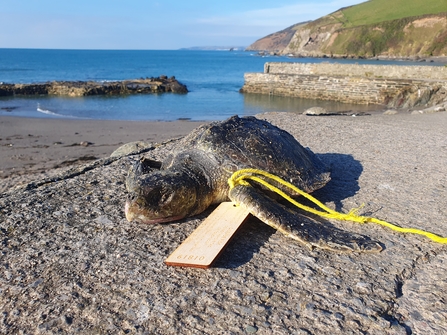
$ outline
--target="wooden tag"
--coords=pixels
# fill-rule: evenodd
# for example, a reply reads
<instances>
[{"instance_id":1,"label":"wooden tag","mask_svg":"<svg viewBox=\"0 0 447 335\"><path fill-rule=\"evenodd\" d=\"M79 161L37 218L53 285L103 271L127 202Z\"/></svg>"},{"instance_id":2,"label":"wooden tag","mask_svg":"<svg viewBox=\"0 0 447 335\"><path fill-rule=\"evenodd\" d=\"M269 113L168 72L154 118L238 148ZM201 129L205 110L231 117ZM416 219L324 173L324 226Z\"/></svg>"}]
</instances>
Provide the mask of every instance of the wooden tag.
<instances>
[{"instance_id":1,"label":"wooden tag","mask_svg":"<svg viewBox=\"0 0 447 335\"><path fill-rule=\"evenodd\" d=\"M196 229L191 235L187 237L183 243L165 260L165 264L172 266L179 266L203 268L209 268L217 258L226 246L230 240L248 216L249 212L245 209L230 202L224 202L219 205Z\"/></svg>"}]
</instances>

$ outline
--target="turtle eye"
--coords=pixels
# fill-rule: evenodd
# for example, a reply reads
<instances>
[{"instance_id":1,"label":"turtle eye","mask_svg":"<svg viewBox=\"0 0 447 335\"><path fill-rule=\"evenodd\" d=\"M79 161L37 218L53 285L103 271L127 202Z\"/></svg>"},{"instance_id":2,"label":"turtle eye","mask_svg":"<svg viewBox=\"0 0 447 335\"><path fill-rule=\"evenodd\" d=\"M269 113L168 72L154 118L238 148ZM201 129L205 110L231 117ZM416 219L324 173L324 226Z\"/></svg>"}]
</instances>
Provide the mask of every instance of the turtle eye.
<instances>
[{"instance_id":1,"label":"turtle eye","mask_svg":"<svg viewBox=\"0 0 447 335\"><path fill-rule=\"evenodd\" d=\"M163 194L162 195L159 203L161 203L166 204L171 202L174 197L174 192L167 192Z\"/></svg>"},{"instance_id":2,"label":"turtle eye","mask_svg":"<svg viewBox=\"0 0 447 335\"><path fill-rule=\"evenodd\" d=\"M158 202L160 205L169 204L172 200L174 198L175 192L171 190L166 189L162 189L162 190L160 193L160 198L158 201Z\"/></svg>"},{"instance_id":3,"label":"turtle eye","mask_svg":"<svg viewBox=\"0 0 447 335\"><path fill-rule=\"evenodd\" d=\"M160 187L158 187L153 189L149 192L148 193L146 197L147 202L154 205L159 203L162 202L163 195L162 192L162 188Z\"/></svg>"}]
</instances>

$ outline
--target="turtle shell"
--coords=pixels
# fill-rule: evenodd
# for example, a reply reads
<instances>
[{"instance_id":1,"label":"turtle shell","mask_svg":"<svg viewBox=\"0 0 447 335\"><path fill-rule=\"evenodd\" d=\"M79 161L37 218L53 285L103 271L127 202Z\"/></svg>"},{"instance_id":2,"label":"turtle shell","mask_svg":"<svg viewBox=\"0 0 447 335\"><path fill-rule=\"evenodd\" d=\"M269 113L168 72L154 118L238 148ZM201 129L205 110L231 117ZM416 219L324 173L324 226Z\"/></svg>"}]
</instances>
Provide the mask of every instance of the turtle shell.
<instances>
[{"instance_id":1,"label":"turtle shell","mask_svg":"<svg viewBox=\"0 0 447 335\"><path fill-rule=\"evenodd\" d=\"M242 117L234 116L224 121L204 125L196 129L182 140L173 152L168 160L164 162L163 168L168 168L175 159L176 155L190 151L201 151L214 163L206 165L210 175L221 175L227 179L237 170L245 168L251 168L260 169L276 175L288 181L307 192L311 192L325 185L330 179L329 168L309 149L304 147L290 134L266 121L251 117Z\"/></svg>"}]
</instances>

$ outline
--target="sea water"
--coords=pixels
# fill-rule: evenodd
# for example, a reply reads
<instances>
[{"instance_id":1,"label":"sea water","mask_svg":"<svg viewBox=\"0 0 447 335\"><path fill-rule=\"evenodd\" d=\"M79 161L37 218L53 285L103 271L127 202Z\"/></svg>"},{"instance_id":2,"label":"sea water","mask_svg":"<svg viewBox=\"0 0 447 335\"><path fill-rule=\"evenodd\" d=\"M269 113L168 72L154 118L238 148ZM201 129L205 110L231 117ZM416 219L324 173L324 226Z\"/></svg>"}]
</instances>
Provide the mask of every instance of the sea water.
<instances>
[{"instance_id":1,"label":"sea water","mask_svg":"<svg viewBox=\"0 0 447 335\"><path fill-rule=\"evenodd\" d=\"M263 72L264 64L269 61L308 62L337 61L354 63L359 61L277 57L261 57L254 52L232 51L150 50L59 50L37 49L0 49L0 83L39 83L57 80L78 81L109 81L163 76L174 77L187 86L189 94L175 94L171 93L116 96L65 97L61 96L28 96L0 97L0 115L9 115L29 117L85 118L119 120L162 120L166 121L182 119L199 120L221 120L233 115L250 115L270 111L284 111L302 113L305 109L315 106L321 106L333 111L360 110L373 109L377 106L353 105L323 101L252 94L242 94L238 91L243 85L245 72ZM371 60L362 63L379 63ZM403 65L409 62L398 62Z\"/></svg>"}]
</instances>

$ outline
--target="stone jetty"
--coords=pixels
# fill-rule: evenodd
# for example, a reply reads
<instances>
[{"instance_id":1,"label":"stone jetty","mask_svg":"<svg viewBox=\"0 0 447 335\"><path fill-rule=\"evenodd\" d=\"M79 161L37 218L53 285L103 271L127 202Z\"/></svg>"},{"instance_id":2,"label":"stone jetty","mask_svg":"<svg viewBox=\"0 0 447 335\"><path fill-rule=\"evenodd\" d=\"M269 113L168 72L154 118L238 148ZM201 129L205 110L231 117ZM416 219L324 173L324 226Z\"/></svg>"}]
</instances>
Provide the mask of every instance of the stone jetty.
<instances>
[{"instance_id":1,"label":"stone jetty","mask_svg":"<svg viewBox=\"0 0 447 335\"><path fill-rule=\"evenodd\" d=\"M175 93L187 93L188 91L186 86L175 79L175 77L168 77L163 75L155 78L137 79L114 81L55 81L42 83L22 84L14 84L4 83L0 84L0 96L29 95L62 95L75 97L80 96L105 95L120 95L170 92Z\"/></svg>"},{"instance_id":2,"label":"stone jetty","mask_svg":"<svg viewBox=\"0 0 447 335\"><path fill-rule=\"evenodd\" d=\"M263 94L335 101L358 104L376 104L396 108L431 107L447 102L447 68L440 66L406 66L324 63L302 63L270 62L265 64L263 73L246 73L244 86L239 90L243 93L258 93Z\"/></svg>"}]
</instances>

